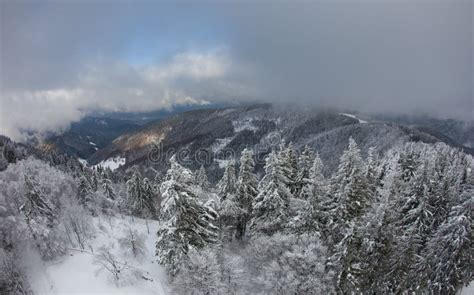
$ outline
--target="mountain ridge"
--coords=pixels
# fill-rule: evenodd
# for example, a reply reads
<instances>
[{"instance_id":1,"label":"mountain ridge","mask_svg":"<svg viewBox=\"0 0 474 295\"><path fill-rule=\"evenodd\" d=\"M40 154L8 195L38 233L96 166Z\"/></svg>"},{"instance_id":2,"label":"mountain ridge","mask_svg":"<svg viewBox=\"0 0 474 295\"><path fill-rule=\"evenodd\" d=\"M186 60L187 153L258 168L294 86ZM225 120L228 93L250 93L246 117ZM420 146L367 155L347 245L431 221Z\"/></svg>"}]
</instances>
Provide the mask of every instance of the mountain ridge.
<instances>
[{"instance_id":1,"label":"mountain ridge","mask_svg":"<svg viewBox=\"0 0 474 295\"><path fill-rule=\"evenodd\" d=\"M114 139L110 144L92 154L87 160L92 164L98 164L110 158L118 157L126 159L126 164L118 169L124 171L133 166L138 166L145 171L152 169L161 173L167 168L167 160L171 153L185 150L192 155L205 151L208 158L204 163L192 159L186 164L194 170L203 164L209 173L211 180L218 179L222 171L219 163L230 160L222 155L222 150L233 151L233 158L237 158L245 147L255 149L257 157L262 157L282 142L291 143L299 150L307 145L319 152L326 165L326 172L329 173L335 169L340 155L346 146L348 138L352 136L360 145L364 155L370 147L374 147L378 153L382 153L395 145L410 141L420 141L429 143L444 142L472 154L472 149L464 146L442 134L426 132L418 128L380 120L368 121L360 119L355 115L322 109L307 109L269 104L255 104L257 105L193 110L177 114L161 120L149 123L138 130L127 132ZM161 161L150 162L150 154L158 145L160 149ZM268 148L264 143L273 136L278 136L278 143ZM256 167L261 169L263 163L259 162Z\"/></svg>"}]
</instances>

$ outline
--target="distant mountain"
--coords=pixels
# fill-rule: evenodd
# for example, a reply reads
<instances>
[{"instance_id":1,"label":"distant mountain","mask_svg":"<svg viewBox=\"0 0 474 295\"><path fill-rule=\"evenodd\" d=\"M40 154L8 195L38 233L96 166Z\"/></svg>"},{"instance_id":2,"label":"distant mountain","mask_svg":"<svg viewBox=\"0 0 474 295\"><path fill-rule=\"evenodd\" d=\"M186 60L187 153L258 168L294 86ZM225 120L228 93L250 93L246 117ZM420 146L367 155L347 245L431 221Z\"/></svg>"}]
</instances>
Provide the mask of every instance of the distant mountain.
<instances>
[{"instance_id":1,"label":"distant mountain","mask_svg":"<svg viewBox=\"0 0 474 295\"><path fill-rule=\"evenodd\" d=\"M430 132L417 127L405 126L385 121L371 121L366 118L362 120L355 115L328 110L292 107L279 105L262 104L245 107L219 108L197 110L181 113L159 121L150 123L120 136L104 148L97 151L88 158L90 163L95 164L114 158L125 159L125 164L118 169L124 170L135 165L145 170L153 168L156 172L164 172L167 168L167 159L178 151L182 159L185 152L191 156L184 163L195 170L204 161L199 161L195 156L205 159L205 165L211 180L217 179L222 172L222 168L226 161L239 157L242 150L247 147L256 150L258 160L262 159L272 148L276 148L282 141L291 142L297 149L301 149L306 145L310 146L318 152L325 163L327 173L334 170L350 136L356 140L365 154L369 147L375 147L377 151L382 152L396 145L409 141L419 141L431 143L442 141L472 153L472 149L466 147L442 133ZM263 161L258 161L258 169L262 169Z\"/></svg>"},{"instance_id":2,"label":"distant mountain","mask_svg":"<svg viewBox=\"0 0 474 295\"><path fill-rule=\"evenodd\" d=\"M101 113L96 113L77 122L72 123L69 129L62 134L49 136L42 143L42 148L54 148L61 152L78 157L82 159L87 159L98 150L102 149L111 143L116 138L125 133L131 132L139 129L151 122L157 122L162 119L172 116L176 114L194 109L201 109L205 107L201 105L191 105L189 106L180 106L176 107L171 110L163 110L139 113L127 112ZM209 105L206 107L218 107L222 105Z\"/></svg>"},{"instance_id":3,"label":"distant mountain","mask_svg":"<svg viewBox=\"0 0 474 295\"><path fill-rule=\"evenodd\" d=\"M387 121L393 122L417 128L438 137L443 137L447 140L450 140L466 147L474 148L474 118L469 121L465 121L450 119L439 119L426 116L409 116L405 115L403 116L378 116L377 118Z\"/></svg>"},{"instance_id":4,"label":"distant mountain","mask_svg":"<svg viewBox=\"0 0 474 295\"><path fill-rule=\"evenodd\" d=\"M207 104L203 105L190 105L176 106L170 109L158 110L147 112L117 112L107 113L99 112L90 116L100 118L106 118L124 121L129 121L135 124L140 125L144 125L148 123L160 120L174 115L180 113L188 111L195 110L213 108L220 108L228 106L228 104Z\"/></svg>"},{"instance_id":5,"label":"distant mountain","mask_svg":"<svg viewBox=\"0 0 474 295\"><path fill-rule=\"evenodd\" d=\"M98 150L105 147L115 138L127 132L131 132L139 129L140 125L134 123L130 121L106 118L88 117L80 121L72 124L69 130L60 135L55 135L46 139L43 145L47 146L51 146L64 153L71 155L77 156L78 158L87 159Z\"/></svg>"}]
</instances>

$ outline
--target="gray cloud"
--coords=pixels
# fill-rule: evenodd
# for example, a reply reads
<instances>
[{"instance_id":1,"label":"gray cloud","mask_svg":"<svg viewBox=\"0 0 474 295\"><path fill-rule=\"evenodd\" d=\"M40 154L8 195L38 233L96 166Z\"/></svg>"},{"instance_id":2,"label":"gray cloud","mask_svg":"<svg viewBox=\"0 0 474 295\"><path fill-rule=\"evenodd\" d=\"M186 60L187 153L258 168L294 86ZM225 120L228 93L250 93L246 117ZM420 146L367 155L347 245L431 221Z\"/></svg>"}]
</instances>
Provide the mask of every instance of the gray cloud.
<instances>
[{"instance_id":1,"label":"gray cloud","mask_svg":"<svg viewBox=\"0 0 474 295\"><path fill-rule=\"evenodd\" d=\"M470 0L366 1L270 2L266 1L217 3L213 2L120 2L100 1L34 2L6 0L1 2L0 45L0 132L18 138L22 129L41 131L61 130L93 110L109 111L122 110L139 111L173 106L177 104L235 100L244 101L258 100L309 103L320 106L333 106L371 112L421 112L439 116L474 118L473 93L473 6Z\"/></svg>"},{"instance_id":2,"label":"gray cloud","mask_svg":"<svg viewBox=\"0 0 474 295\"><path fill-rule=\"evenodd\" d=\"M0 106L2 113L0 117L0 133L9 135L17 139L22 138L22 130L45 132L45 131L61 131L68 127L70 122L79 120L90 112L99 111L113 112L118 111L147 111L163 108L170 108L177 105L196 104L209 104L208 97L218 97L224 100L235 99L239 100L251 96L253 90L245 84L238 82L234 73L240 68L241 64L233 64L223 49L215 52L206 53L186 52L175 55L171 60L165 63L142 66L135 66L121 62L105 61L87 66L85 70L80 73L72 86L42 90L4 90L1 95Z\"/></svg>"},{"instance_id":3,"label":"gray cloud","mask_svg":"<svg viewBox=\"0 0 474 295\"><path fill-rule=\"evenodd\" d=\"M236 23L236 37L232 45L239 57L252 63L262 71L262 84L272 95L285 100L290 98L370 111L424 112L443 116L463 115L473 117L473 43L472 1L394 1L327 1L295 4L288 2L270 5L265 2L249 7L233 7L229 14Z\"/></svg>"}]
</instances>

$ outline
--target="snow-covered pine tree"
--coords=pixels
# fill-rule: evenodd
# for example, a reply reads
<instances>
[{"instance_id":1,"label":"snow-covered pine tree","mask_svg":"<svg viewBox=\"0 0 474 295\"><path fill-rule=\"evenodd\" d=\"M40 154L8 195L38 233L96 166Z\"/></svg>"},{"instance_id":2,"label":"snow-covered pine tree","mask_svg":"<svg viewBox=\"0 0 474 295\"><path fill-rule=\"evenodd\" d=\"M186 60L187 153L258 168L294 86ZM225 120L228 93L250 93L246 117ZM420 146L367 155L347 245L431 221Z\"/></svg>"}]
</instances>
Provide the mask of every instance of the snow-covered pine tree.
<instances>
[{"instance_id":1,"label":"snow-covered pine tree","mask_svg":"<svg viewBox=\"0 0 474 295\"><path fill-rule=\"evenodd\" d=\"M400 172L401 172L401 177L404 182L408 182L414 176L416 171L421 163L421 157L420 153L416 149L416 145L410 143L405 145L403 149L400 153L399 160L398 160Z\"/></svg>"},{"instance_id":2,"label":"snow-covered pine tree","mask_svg":"<svg viewBox=\"0 0 474 295\"><path fill-rule=\"evenodd\" d=\"M383 294L390 293L390 290L386 283L388 275L390 277L390 263L389 258L392 251L394 240L394 226L390 219L390 207L386 196L379 202L375 202L363 217L359 225L358 231L361 232L362 241L362 245L358 253L360 261L358 272L354 274L361 290L371 294Z\"/></svg>"},{"instance_id":3,"label":"snow-covered pine tree","mask_svg":"<svg viewBox=\"0 0 474 295\"><path fill-rule=\"evenodd\" d=\"M4 151L0 150L0 171L2 171L6 169L9 163L8 162L6 158L4 157L3 152Z\"/></svg>"},{"instance_id":4,"label":"snow-covered pine tree","mask_svg":"<svg viewBox=\"0 0 474 295\"><path fill-rule=\"evenodd\" d=\"M217 185L217 191L220 198L221 202L225 200L226 200L229 195L234 195L236 192L236 183L237 181L235 173L235 165L234 161L230 161L226 167L225 168L223 176Z\"/></svg>"},{"instance_id":5,"label":"snow-covered pine tree","mask_svg":"<svg viewBox=\"0 0 474 295\"><path fill-rule=\"evenodd\" d=\"M266 159L265 171L266 173L264 177L261 181L262 185L259 189L259 193L255 199L253 216L251 223L252 229L270 235L286 227L288 221L289 209L289 200L293 197L287 185L288 181L281 161L275 152L271 152Z\"/></svg>"},{"instance_id":6,"label":"snow-covered pine tree","mask_svg":"<svg viewBox=\"0 0 474 295\"><path fill-rule=\"evenodd\" d=\"M97 170L92 169L91 172L90 180L90 184L91 188L94 192L98 190L99 184L98 175L96 171Z\"/></svg>"},{"instance_id":7,"label":"snow-covered pine tree","mask_svg":"<svg viewBox=\"0 0 474 295\"><path fill-rule=\"evenodd\" d=\"M297 154L291 142L285 147L283 142L277 155L281 164L282 173L285 179L281 179L287 183L285 183L288 187L290 191L294 196L298 196L298 189L299 189L297 181L298 173L298 159Z\"/></svg>"},{"instance_id":8,"label":"snow-covered pine tree","mask_svg":"<svg viewBox=\"0 0 474 295\"><path fill-rule=\"evenodd\" d=\"M415 266L416 260L428 238L432 228L432 218L435 208L432 207L429 201L429 195L427 162L416 171L414 171L413 178L401 195L395 197L399 198L397 203L401 205L394 210L394 220L398 237L395 243L391 259L392 261L392 272L391 283L395 291L406 290L414 291L418 286L419 281L413 267Z\"/></svg>"},{"instance_id":9,"label":"snow-covered pine tree","mask_svg":"<svg viewBox=\"0 0 474 295\"><path fill-rule=\"evenodd\" d=\"M323 164L318 154L317 153L312 162L308 172L307 176L301 180L302 184L303 184L300 196L303 199L310 201L312 201L316 195L320 198L324 191L326 186L325 182L325 178L323 174L322 175Z\"/></svg>"},{"instance_id":10,"label":"snow-covered pine tree","mask_svg":"<svg viewBox=\"0 0 474 295\"><path fill-rule=\"evenodd\" d=\"M64 249L62 245L57 242L57 232L53 229L57 224L57 208L48 199L41 189L37 181L32 176L25 175L25 203L20 206L20 211L24 214L28 228L43 258L49 259L60 253L62 253Z\"/></svg>"},{"instance_id":11,"label":"snow-covered pine tree","mask_svg":"<svg viewBox=\"0 0 474 295\"><path fill-rule=\"evenodd\" d=\"M314 230L315 223L313 222L309 196L312 195L313 179L311 179L311 170L314 160L314 152L306 145L298 160L298 166L296 176L294 183L293 195L294 199L290 199L290 215L289 228L297 232L308 231Z\"/></svg>"},{"instance_id":12,"label":"snow-covered pine tree","mask_svg":"<svg viewBox=\"0 0 474 295\"><path fill-rule=\"evenodd\" d=\"M254 168L255 164L253 160L253 152L248 149L243 149L240 161L240 167L237 185L236 202L241 212L237 218L236 232L236 236L239 240L245 235L248 222L252 213L252 205L258 193L258 183L257 178L254 172Z\"/></svg>"},{"instance_id":13,"label":"snow-covered pine tree","mask_svg":"<svg viewBox=\"0 0 474 295\"><path fill-rule=\"evenodd\" d=\"M33 294L28 278L25 273L21 266L21 263L19 263L15 254L5 250L4 248L0 248L0 294L15 294L22 295Z\"/></svg>"},{"instance_id":14,"label":"snow-covered pine tree","mask_svg":"<svg viewBox=\"0 0 474 295\"><path fill-rule=\"evenodd\" d=\"M370 198L373 202L375 196L376 190L379 185L379 175L378 171L377 171L379 167L378 158L376 154L375 153L375 148L371 146L368 150L367 158L366 163L366 179L367 183L368 191L370 194Z\"/></svg>"},{"instance_id":15,"label":"snow-covered pine tree","mask_svg":"<svg viewBox=\"0 0 474 295\"><path fill-rule=\"evenodd\" d=\"M127 199L126 201L128 209L134 214L140 214L140 210L144 208L143 198L142 193L143 195L143 188L141 178L136 171L129 180L128 178L126 183L127 187Z\"/></svg>"},{"instance_id":16,"label":"snow-covered pine tree","mask_svg":"<svg viewBox=\"0 0 474 295\"><path fill-rule=\"evenodd\" d=\"M206 172L206 171L203 165L201 165L196 175L196 184L204 190L208 189L210 186Z\"/></svg>"},{"instance_id":17,"label":"snow-covered pine tree","mask_svg":"<svg viewBox=\"0 0 474 295\"><path fill-rule=\"evenodd\" d=\"M473 233L472 226L472 221L474 209L474 180L471 174L471 180L465 185L464 190L460 197L461 202L452 208L447 219L437 230L427 244L425 249L417 266L417 273L421 274L422 280L426 285L427 291L437 294L456 294L460 288L470 283L474 277L474 270L472 266L474 259L474 254L472 250Z\"/></svg>"},{"instance_id":18,"label":"snow-covered pine tree","mask_svg":"<svg viewBox=\"0 0 474 295\"><path fill-rule=\"evenodd\" d=\"M218 224L220 229L220 236L221 240L231 241L235 237L237 236L237 227L239 224L239 217L240 217L246 214L239 206L235 199L235 195L229 195L226 199L221 202L218 210L219 216Z\"/></svg>"},{"instance_id":19,"label":"snow-covered pine tree","mask_svg":"<svg viewBox=\"0 0 474 295\"><path fill-rule=\"evenodd\" d=\"M350 136L348 149L344 151L340 159L340 163L336 173L331 181L330 198L324 205L324 209L326 216L322 216L325 220L326 226L325 230L330 233L334 242L337 243L342 239L345 228L352 221L358 218L363 214L368 202L368 192L367 183L365 177L364 164L361 157L359 148L354 140Z\"/></svg>"},{"instance_id":20,"label":"snow-covered pine tree","mask_svg":"<svg viewBox=\"0 0 474 295\"><path fill-rule=\"evenodd\" d=\"M87 207L91 203L93 199L92 190L90 184L85 175L81 175L79 179L78 188L78 195L80 204Z\"/></svg>"},{"instance_id":21,"label":"snow-covered pine tree","mask_svg":"<svg viewBox=\"0 0 474 295\"><path fill-rule=\"evenodd\" d=\"M193 174L187 169L181 166L176 160L175 155L170 159L171 167L167 172L166 179L161 185L160 190L163 198L162 207L159 219L162 224L157 233L158 237L156 245L156 253L159 263L167 267L171 275L175 275L179 270L179 266L187 256L188 252L191 248L200 249L211 243L216 241L218 228L214 223L214 217L216 214L211 208L204 205L199 199L193 187L195 179Z\"/></svg>"},{"instance_id":22,"label":"snow-covered pine tree","mask_svg":"<svg viewBox=\"0 0 474 295\"><path fill-rule=\"evenodd\" d=\"M117 196L112 186L112 182L107 176L104 172L103 174L102 181L102 187L104 194L105 197L110 200L115 200Z\"/></svg>"},{"instance_id":23,"label":"snow-covered pine tree","mask_svg":"<svg viewBox=\"0 0 474 295\"><path fill-rule=\"evenodd\" d=\"M317 234L292 234L276 233L271 236L260 235L256 236L252 236L242 254L247 271L249 274L248 282L241 290L246 294L251 294L255 293L264 294L335 294L332 284L333 278L333 273L327 270L325 265L327 250L321 242Z\"/></svg>"},{"instance_id":24,"label":"snow-covered pine tree","mask_svg":"<svg viewBox=\"0 0 474 295\"><path fill-rule=\"evenodd\" d=\"M153 184L148 178L144 178L142 183L143 187L143 198L145 207L143 211L142 216L145 218L153 218L153 219L157 218L157 216L155 204L157 197L157 193Z\"/></svg>"},{"instance_id":25,"label":"snow-covered pine tree","mask_svg":"<svg viewBox=\"0 0 474 295\"><path fill-rule=\"evenodd\" d=\"M117 196L112 186L112 183L110 179L108 179L104 172L102 172L101 183L101 190L98 194L98 199L99 205L103 213L107 215L113 215L114 210L116 205L116 200Z\"/></svg>"},{"instance_id":26,"label":"snow-covered pine tree","mask_svg":"<svg viewBox=\"0 0 474 295\"><path fill-rule=\"evenodd\" d=\"M47 200L45 196L41 191L37 182L31 176L25 175L26 196L26 202L22 205L20 209L25 215L27 219L28 224L32 221L38 218L44 218L45 222L47 226L52 226L54 222L56 217L54 213L53 207Z\"/></svg>"},{"instance_id":27,"label":"snow-covered pine tree","mask_svg":"<svg viewBox=\"0 0 474 295\"><path fill-rule=\"evenodd\" d=\"M412 175L408 182L402 184L400 189L392 190L396 193L393 198L397 201L393 209L394 215L393 220L396 221L398 239L396 240L394 252L392 256L393 266L392 284L396 290L417 290L426 288L426 280L425 273L418 270L415 265L421 265L425 258L422 253L426 252L427 243L439 229L440 224L444 223L453 205L459 204L459 193L463 190L460 182L452 177L462 175L467 167L463 165L457 166L455 152L451 149L441 145L433 145L420 144L411 147L411 152L419 158L426 160L417 165L417 170L413 171ZM447 189L451 184L455 189Z\"/></svg>"},{"instance_id":28,"label":"snow-covered pine tree","mask_svg":"<svg viewBox=\"0 0 474 295\"><path fill-rule=\"evenodd\" d=\"M110 167L104 167L102 173L102 178L106 178L112 181L113 182L117 181L116 176L112 170L111 171Z\"/></svg>"},{"instance_id":29,"label":"snow-covered pine tree","mask_svg":"<svg viewBox=\"0 0 474 295\"><path fill-rule=\"evenodd\" d=\"M392 179L389 185L390 187L392 215L398 214L399 209L404 205L405 199L403 196L409 188L417 170L421 164L421 156L416 145L412 143L408 143L401 147L396 147L390 155L390 162L388 163L393 171ZM393 221L399 220L399 216L393 216Z\"/></svg>"},{"instance_id":30,"label":"snow-covered pine tree","mask_svg":"<svg viewBox=\"0 0 474 295\"><path fill-rule=\"evenodd\" d=\"M146 177L143 181L137 172L127 181L127 198L126 203L128 207L132 214L142 217L147 217L149 218L155 216L155 210L153 202L154 194L152 184Z\"/></svg>"},{"instance_id":31,"label":"snow-covered pine tree","mask_svg":"<svg viewBox=\"0 0 474 295\"><path fill-rule=\"evenodd\" d=\"M303 192L303 188L308 188L308 185L311 186L311 171L314 161L315 156L313 150L306 145L299 158L298 168L296 182L296 191L294 194L295 197L298 197L303 199L307 199L309 195L307 193L309 192Z\"/></svg>"},{"instance_id":32,"label":"snow-covered pine tree","mask_svg":"<svg viewBox=\"0 0 474 295\"><path fill-rule=\"evenodd\" d=\"M387 169L391 173L386 174L380 184L375 187L374 197L363 215L350 223L350 227L346 227L345 231L346 235L334 248L334 253L330 260L338 276L338 287L341 292L349 293L358 290L357 293L378 294L390 293L391 289L387 284L388 279L390 275L390 263L389 259L393 249L394 235L394 228L393 219L391 219L390 194L390 186L392 183L394 175L393 169ZM377 160L377 164L374 163L374 171L381 170L381 165ZM396 165L392 159L383 165L392 167Z\"/></svg>"},{"instance_id":33,"label":"snow-covered pine tree","mask_svg":"<svg viewBox=\"0 0 474 295\"><path fill-rule=\"evenodd\" d=\"M173 292L176 294L222 294L224 284L221 280L220 268L216 256L214 249L205 248L199 251L192 249L189 250L189 259L183 262L182 269L173 280Z\"/></svg>"},{"instance_id":34,"label":"snow-covered pine tree","mask_svg":"<svg viewBox=\"0 0 474 295\"><path fill-rule=\"evenodd\" d=\"M226 239L230 240L235 233L234 233L238 217L244 213L238 205L236 201L237 181L235 173L235 165L234 161L230 161L228 165L225 168L223 176L217 185L217 191L220 199L219 210L219 226L221 229L222 236Z\"/></svg>"},{"instance_id":35,"label":"snow-covered pine tree","mask_svg":"<svg viewBox=\"0 0 474 295\"><path fill-rule=\"evenodd\" d=\"M307 200L309 205L304 215L305 219L305 224L308 230L321 230L323 219L323 205L326 201L327 195L327 181L322 173L323 165L318 153L316 153L312 165L310 169L308 178L303 179L303 185L301 193L301 198Z\"/></svg>"},{"instance_id":36,"label":"snow-covered pine tree","mask_svg":"<svg viewBox=\"0 0 474 295\"><path fill-rule=\"evenodd\" d=\"M430 189L432 196L432 203L436 210L436 214L433 221L433 227L437 227L446 220L450 211L451 207L455 206L459 204L459 198L465 186L467 179L466 177L468 169L468 165L466 159L466 155L457 150L456 150L445 145L436 145L434 149L431 153L434 153L434 166L430 176Z\"/></svg>"},{"instance_id":37,"label":"snow-covered pine tree","mask_svg":"<svg viewBox=\"0 0 474 295\"><path fill-rule=\"evenodd\" d=\"M335 282L336 290L341 294L349 294L353 292L357 294L362 293L360 278L362 256L360 256L362 244L362 236L359 230L360 227L356 225L354 221L349 221L342 234L342 238L334 247L332 256L328 260L328 268L334 271L335 275Z\"/></svg>"}]
</instances>

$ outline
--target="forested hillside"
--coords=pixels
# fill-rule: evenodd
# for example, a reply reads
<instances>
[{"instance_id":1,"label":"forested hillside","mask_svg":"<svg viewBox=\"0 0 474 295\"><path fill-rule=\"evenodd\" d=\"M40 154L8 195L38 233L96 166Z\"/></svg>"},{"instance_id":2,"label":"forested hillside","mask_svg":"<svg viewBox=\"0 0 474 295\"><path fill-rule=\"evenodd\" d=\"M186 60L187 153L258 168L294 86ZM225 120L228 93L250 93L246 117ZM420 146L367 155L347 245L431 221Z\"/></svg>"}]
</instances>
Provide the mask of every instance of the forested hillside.
<instances>
[{"instance_id":1,"label":"forested hillside","mask_svg":"<svg viewBox=\"0 0 474 295\"><path fill-rule=\"evenodd\" d=\"M369 148L373 146L375 153L384 153L395 145L411 142L420 142L431 143L442 142L468 153L473 152L470 148L444 134L440 128L437 133L419 129L415 126L408 126L388 120L378 120L367 117L360 118L355 115L329 109L310 107L305 108L281 104L257 104L257 105L202 109L179 113L164 119L152 122L133 131L121 134L105 146L99 141L93 141L97 146L92 145L85 139L85 146L94 153L84 158L92 165L114 161L121 164L119 168L124 173L129 167L137 166L142 174L151 178L158 172L163 177L169 167L169 160L172 155L189 153L188 159L182 162L188 169L197 170L203 163L211 183L216 183L222 176L229 157L238 158L245 148L251 148L258 159L255 172L260 175L264 173L264 158L283 141L290 143L300 152L306 145L317 151L325 164L323 171L327 177L337 169L339 158L346 147L347 139L351 136L358 142L362 155L366 156ZM58 153L66 152L73 156L83 157L82 154L71 153L69 148L65 149L60 145L52 145ZM97 138L95 128L84 128L83 137ZM70 131L66 136L58 136L57 141L74 140Z\"/></svg>"},{"instance_id":2,"label":"forested hillside","mask_svg":"<svg viewBox=\"0 0 474 295\"><path fill-rule=\"evenodd\" d=\"M193 171L183 166L179 154L171 156L166 174L150 178L132 166L126 174L99 166L89 167L70 157L27 148L3 138L2 168L0 175L0 234L1 262L0 291L7 294L64 293L62 280L71 281L66 273L57 278L58 269L71 266L70 275L88 274L106 292L193 294L381 294L414 292L453 295L473 280L472 223L474 184L472 157L442 143L401 143L383 152L370 147L364 155L355 139L348 137L336 168L332 174L324 173L325 162L316 150L307 146L300 150L282 141L266 155L262 174L256 174L257 156L252 148L244 148L239 158L227 159L223 175L215 185L209 181L204 165ZM46 279L39 279L33 271L44 267Z\"/></svg>"},{"instance_id":3,"label":"forested hillside","mask_svg":"<svg viewBox=\"0 0 474 295\"><path fill-rule=\"evenodd\" d=\"M116 1L0 0L0 295L118 294L123 295L340 295L474 295L474 267L473 224L474 205L473 0L387 1L294 1L268 0Z\"/></svg>"}]
</instances>

